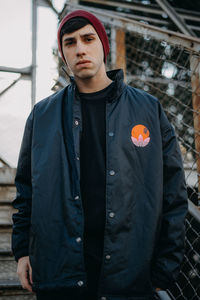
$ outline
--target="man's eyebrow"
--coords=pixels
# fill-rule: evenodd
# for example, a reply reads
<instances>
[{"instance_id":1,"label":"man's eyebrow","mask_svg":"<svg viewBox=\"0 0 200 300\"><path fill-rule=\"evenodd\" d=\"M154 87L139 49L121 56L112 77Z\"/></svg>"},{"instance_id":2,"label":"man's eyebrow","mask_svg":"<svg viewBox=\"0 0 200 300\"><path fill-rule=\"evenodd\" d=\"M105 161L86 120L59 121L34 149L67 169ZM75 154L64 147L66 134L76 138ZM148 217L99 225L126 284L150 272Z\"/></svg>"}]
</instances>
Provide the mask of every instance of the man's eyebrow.
<instances>
[{"instance_id":1,"label":"man's eyebrow","mask_svg":"<svg viewBox=\"0 0 200 300\"><path fill-rule=\"evenodd\" d=\"M97 34L92 32L90 33L91 32L80 35L81 37L85 37L93 35L95 35ZM75 37L66 37L63 41L63 42L70 41L75 39Z\"/></svg>"},{"instance_id":2,"label":"man's eyebrow","mask_svg":"<svg viewBox=\"0 0 200 300\"><path fill-rule=\"evenodd\" d=\"M66 38L62 41L64 42L69 41L74 39L74 37L69 37L67 38Z\"/></svg>"},{"instance_id":3,"label":"man's eyebrow","mask_svg":"<svg viewBox=\"0 0 200 300\"><path fill-rule=\"evenodd\" d=\"M97 34L92 32L90 33L86 33L80 36L82 37L94 35L95 35Z\"/></svg>"}]
</instances>

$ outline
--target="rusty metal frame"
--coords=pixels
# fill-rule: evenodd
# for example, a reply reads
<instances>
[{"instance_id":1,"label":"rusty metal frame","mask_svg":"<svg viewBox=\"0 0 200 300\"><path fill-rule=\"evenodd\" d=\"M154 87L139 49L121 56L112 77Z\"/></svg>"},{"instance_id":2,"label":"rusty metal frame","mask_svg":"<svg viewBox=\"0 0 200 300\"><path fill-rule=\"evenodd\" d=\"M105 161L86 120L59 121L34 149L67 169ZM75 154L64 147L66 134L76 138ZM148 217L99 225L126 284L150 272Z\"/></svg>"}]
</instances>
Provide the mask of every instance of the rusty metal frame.
<instances>
[{"instance_id":1,"label":"rusty metal frame","mask_svg":"<svg viewBox=\"0 0 200 300\"><path fill-rule=\"evenodd\" d=\"M147 24L142 23L134 20L116 15L111 15L108 11L87 6L70 4L65 7L66 8L63 13L64 15L67 11L71 11L75 9L84 9L89 11L95 14L101 18L102 22L104 22L112 27L117 27L146 36L150 36L158 40L168 42L176 46L180 46L190 51L199 53L200 49L200 38L196 37L192 37L184 34L168 30L160 28Z\"/></svg>"},{"instance_id":2,"label":"rusty metal frame","mask_svg":"<svg viewBox=\"0 0 200 300\"><path fill-rule=\"evenodd\" d=\"M171 6L169 4L166 0L156 0L158 3L159 1L158 6L152 4L148 5L144 5L137 3L122 3L119 1L114 1L116 2L111 1L99 0L85 0L86 4L83 5L87 7L87 3L93 5L91 4L103 5L109 7L107 8L112 7L124 9L129 9L136 12L132 17L130 13L125 14L129 17L136 18L134 19L140 18L140 20L145 20L146 17L143 16L138 14L138 12L142 12L147 13L154 15L162 16L163 12L167 13L171 19L174 24L179 28L180 23L181 24L183 24L183 27L187 28L188 34L194 35L194 33L192 33L192 29L199 31L200 31L200 26L191 25L185 24L185 20L200 22L200 13L183 9L178 8L174 8ZM153 23L160 23L161 24L167 20L158 19L153 17L148 17L148 20ZM179 25L177 23L177 19L178 19ZM186 31L182 32L186 34ZM119 13L117 12L115 11L115 13Z\"/></svg>"},{"instance_id":3,"label":"rusty metal frame","mask_svg":"<svg viewBox=\"0 0 200 300\"><path fill-rule=\"evenodd\" d=\"M166 13L170 18L176 25L182 33L187 34L192 36L196 36L196 34L189 28L188 27L184 20L169 3L165 0L156 0L156 1L159 5Z\"/></svg>"}]
</instances>

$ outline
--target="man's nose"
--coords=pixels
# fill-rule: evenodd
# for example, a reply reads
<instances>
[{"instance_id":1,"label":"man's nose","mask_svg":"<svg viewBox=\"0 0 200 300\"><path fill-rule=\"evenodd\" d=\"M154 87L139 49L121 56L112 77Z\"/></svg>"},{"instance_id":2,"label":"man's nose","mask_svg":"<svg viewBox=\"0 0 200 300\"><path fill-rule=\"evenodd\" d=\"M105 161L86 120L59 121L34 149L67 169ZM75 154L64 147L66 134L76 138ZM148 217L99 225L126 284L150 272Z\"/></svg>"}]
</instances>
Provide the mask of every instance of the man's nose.
<instances>
[{"instance_id":1,"label":"man's nose","mask_svg":"<svg viewBox=\"0 0 200 300\"><path fill-rule=\"evenodd\" d=\"M81 41L77 41L76 48L76 55L79 56L85 54L86 51L84 43Z\"/></svg>"}]
</instances>

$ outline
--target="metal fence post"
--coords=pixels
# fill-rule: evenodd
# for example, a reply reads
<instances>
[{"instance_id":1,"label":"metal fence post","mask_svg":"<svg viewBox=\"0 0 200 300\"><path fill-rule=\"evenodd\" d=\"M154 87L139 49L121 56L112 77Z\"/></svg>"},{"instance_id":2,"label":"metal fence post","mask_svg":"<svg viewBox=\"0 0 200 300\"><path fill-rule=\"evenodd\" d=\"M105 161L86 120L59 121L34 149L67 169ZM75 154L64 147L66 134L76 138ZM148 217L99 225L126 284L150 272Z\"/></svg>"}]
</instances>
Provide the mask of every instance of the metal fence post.
<instances>
[{"instance_id":1,"label":"metal fence post","mask_svg":"<svg viewBox=\"0 0 200 300\"><path fill-rule=\"evenodd\" d=\"M31 75L32 79L31 82L31 105L33 109L33 107L35 103L36 93L36 57L37 39L37 0L32 0L32 62Z\"/></svg>"}]
</instances>

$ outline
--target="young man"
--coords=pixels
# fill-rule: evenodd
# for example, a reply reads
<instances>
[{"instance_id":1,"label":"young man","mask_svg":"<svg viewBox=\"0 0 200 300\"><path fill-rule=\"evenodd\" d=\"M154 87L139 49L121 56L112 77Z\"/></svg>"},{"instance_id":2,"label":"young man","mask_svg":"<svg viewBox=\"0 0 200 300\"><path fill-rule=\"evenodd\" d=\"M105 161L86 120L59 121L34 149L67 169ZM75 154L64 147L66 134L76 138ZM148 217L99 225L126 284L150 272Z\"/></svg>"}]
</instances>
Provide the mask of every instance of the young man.
<instances>
[{"instance_id":1,"label":"young man","mask_svg":"<svg viewBox=\"0 0 200 300\"><path fill-rule=\"evenodd\" d=\"M72 71L71 84L60 91L36 104L28 117L21 146L15 182L18 193L12 205L20 211L13 215L12 249L18 264L18 273L23 287L31 291L35 291L38 299L122 300L135 299L154 299L156 290L168 288L177 279L184 252L184 221L187 210L187 196L181 155L174 131L157 99L143 91L124 84L122 69L106 72L105 63L110 48L104 27L98 19L89 12L77 10L64 17L58 30L58 42L60 53L68 69Z\"/></svg>"}]
</instances>

